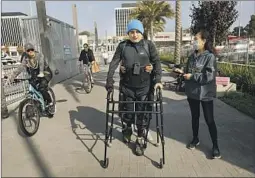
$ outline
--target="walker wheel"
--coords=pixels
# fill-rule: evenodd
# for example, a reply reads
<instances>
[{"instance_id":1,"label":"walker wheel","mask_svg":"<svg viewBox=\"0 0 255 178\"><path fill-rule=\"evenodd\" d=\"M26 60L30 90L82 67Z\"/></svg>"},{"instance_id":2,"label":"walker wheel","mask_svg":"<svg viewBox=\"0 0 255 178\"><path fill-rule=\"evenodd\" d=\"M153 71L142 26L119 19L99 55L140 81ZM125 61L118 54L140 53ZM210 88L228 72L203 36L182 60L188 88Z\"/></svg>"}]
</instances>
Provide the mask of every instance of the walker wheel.
<instances>
[{"instance_id":1,"label":"walker wheel","mask_svg":"<svg viewBox=\"0 0 255 178\"><path fill-rule=\"evenodd\" d=\"M159 168L162 169L163 167L163 160L164 159L160 158Z\"/></svg>"},{"instance_id":2,"label":"walker wheel","mask_svg":"<svg viewBox=\"0 0 255 178\"><path fill-rule=\"evenodd\" d=\"M160 143L157 143L156 142L155 147L159 147L160 145Z\"/></svg>"},{"instance_id":3,"label":"walker wheel","mask_svg":"<svg viewBox=\"0 0 255 178\"><path fill-rule=\"evenodd\" d=\"M109 162L109 158L106 158L106 159L103 164L103 168L106 168L104 169L108 168Z\"/></svg>"}]
</instances>

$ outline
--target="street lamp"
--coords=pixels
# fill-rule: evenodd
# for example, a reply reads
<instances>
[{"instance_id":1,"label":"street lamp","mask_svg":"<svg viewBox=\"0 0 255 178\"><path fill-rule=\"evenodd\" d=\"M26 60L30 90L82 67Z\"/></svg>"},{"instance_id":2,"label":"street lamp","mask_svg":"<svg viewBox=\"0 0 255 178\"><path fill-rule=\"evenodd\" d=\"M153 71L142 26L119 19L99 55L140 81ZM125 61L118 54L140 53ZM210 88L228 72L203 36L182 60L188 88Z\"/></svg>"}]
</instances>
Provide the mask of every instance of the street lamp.
<instances>
[{"instance_id":1,"label":"street lamp","mask_svg":"<svg viewBox=\"0 0 255 178\"><path fill-rule=\"evenodd\" d=\"M240 1L240 10L239 23L239 36L240 38L241 30L241 23L242 9L242 1Z\"/></svg>"}]
</instances>

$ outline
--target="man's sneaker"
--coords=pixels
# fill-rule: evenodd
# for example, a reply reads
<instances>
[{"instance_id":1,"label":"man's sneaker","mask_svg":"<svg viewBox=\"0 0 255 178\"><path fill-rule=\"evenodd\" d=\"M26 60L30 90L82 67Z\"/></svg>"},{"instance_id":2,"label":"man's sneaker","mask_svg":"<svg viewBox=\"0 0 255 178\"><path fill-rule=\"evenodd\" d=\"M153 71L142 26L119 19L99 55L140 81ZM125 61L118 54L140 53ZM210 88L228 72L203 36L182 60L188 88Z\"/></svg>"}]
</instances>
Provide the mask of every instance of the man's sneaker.
<instances>
[{"instance_id":1,"label":"man's sneaker","mask_svg":"<svg viewBox=\"0 0 255 178\"><path fill-rule=\"evenodd\" d=\"M198 143L200 143L198 138L193 138L193 139L187 146L188 149L196 149L194 148L200 144Z\"/></svg>"},{"instance_id":2,"label":"man's sneaker","mask_svg":"<svg viewBox=\"0 0 255 178\"><path fill-rule=\"evenodd\" d=\"M94 84L94 80L95 79L91 78L91 83Z\"/></svg>"},{"instance_id":3,"label":"man's sneaker","mask_svg":"<svg viewBox=\"0 0 255 178\"><path fill-rule=\"evenodd\" d=\"M142 156L144 153L144 138L142 137L137 137L136 142L135 150L135 154L138 156Z\"/></svg>"},{"instance_id":4,"label":"man's sneaker","mask_svg":"<svg viewBox=\"0 0 255 178\"><path fill-rule=\"evenodd\" d=\"M55 112L55 107L53 103L49 103L47 106L47 110L49 115L51 115L51 117L55 114L56 110Z\"/></svg>"},{"instance_id":5,"label":"man's sneaker","mask_svg":"<svg viewBox=\"0 0 255 178\"><path fill-rule=\"evenodd\" d=\"M2 119L7 119L9 116L8 110L6 110L2 109L1 116Z\"/></svg>"},{"instance_id":6,"label":"man's sneaker","mask_svg":"<svg viewBox=\"0 0 255 178\"><path fill-rule=\"evenodd\" d=\"M126 142L130 142L132 134L132 127L123 126L125 127L122 129L123 139L123 140L126 144Z\"/></svg>"},{"instance_id":7,"label":"man's sneaker","mask_svg":"<svg viewBox=\"0 0 255 178\"><path fill-rule=\"evenodd\" d=\"M212 153L212 155L213 159L216 159L219 158L217 159L221 158L221 155L218 147L217 146L213 146Z\"/></svg>"}]
</instances>

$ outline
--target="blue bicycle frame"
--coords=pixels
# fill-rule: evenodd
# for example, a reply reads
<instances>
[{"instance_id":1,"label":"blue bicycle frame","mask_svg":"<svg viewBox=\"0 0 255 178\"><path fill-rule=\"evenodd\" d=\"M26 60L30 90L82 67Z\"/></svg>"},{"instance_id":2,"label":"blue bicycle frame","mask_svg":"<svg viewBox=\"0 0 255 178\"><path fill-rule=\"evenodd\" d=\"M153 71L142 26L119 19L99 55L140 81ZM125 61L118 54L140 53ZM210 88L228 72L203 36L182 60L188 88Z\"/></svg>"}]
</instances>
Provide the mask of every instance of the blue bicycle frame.
<instances>
[{"instance_id":1,"label":"blue bicycle frame","mask_svg":"<svg viewBox=\"0 0 255 178\"><path fill-rule=\"evenodd\" d=\"M29 95L28 97L35 100L39 101L41 105L43 111L45 111L46 106L45 105L44 99L41 93L37 90L30 84L29 85Z\"/></svg>"}]
</instances>

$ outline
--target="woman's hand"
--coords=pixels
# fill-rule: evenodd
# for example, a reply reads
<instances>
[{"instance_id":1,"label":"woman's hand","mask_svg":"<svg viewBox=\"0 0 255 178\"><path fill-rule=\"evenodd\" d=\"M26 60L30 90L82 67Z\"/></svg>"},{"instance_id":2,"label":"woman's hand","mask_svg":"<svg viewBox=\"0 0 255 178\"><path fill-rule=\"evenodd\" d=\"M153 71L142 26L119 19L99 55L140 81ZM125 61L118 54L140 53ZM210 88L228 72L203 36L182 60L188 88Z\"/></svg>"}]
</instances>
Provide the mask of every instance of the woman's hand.
<instances>
[{"instance_id":1,"label":"woman's hand","mask_svg":"<svg viewBox=\"0 0 255 178\"><path fill-rule=\"evenodd\" d=\"M185 80L190 80L190 79L192 75L191 73L187 73L189 74L184 74L183 76Z\"/></svg>"},{"instance_id":2,"label":"woman's hand","mask_svg":"<svg viewBox=\"0 0 255 178\"><path fill-rule=\"evenodd\" d=\"M179 69L180 68L175 68L174 71L175 72L182 74L184 73L183 70Z\"/></svg>"}]
</instances>

